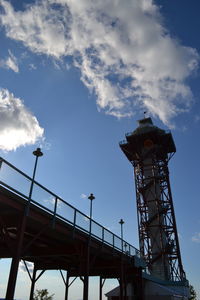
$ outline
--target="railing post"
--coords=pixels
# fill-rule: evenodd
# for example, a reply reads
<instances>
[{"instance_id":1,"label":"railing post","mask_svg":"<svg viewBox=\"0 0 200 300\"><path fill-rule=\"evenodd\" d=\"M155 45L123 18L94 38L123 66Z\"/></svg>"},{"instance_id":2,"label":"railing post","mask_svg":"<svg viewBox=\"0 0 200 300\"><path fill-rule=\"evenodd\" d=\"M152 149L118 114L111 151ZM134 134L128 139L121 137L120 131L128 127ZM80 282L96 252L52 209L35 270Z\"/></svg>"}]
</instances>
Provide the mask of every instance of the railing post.
<instances>
[{"instance_id":1,"label":"railing post","mask_svg":"<svg viewBox=\"0 0 200 300\"><path fill-rule=\"evenodd\" d=\"M76 226L76 220L77 210L75 208L74 212L74 216L73 225L75 229Z\"/></svg>"},{"instance_id":2,"label":"railing post","mask_svg":"<svg viewBox=\"0 0 200 300\"><path fill-rule=\"evenodd\" d=\"M55 201L54 210L54 218L55 216L57 211L57 207L58 197L55 197Z\"/></svg>"},{"instance_id":3,"label":"railing post","mask_svg":"<svg viewBox=\"0 0 200 300\"><path fill-rule=\"evenodd\" d=\"M54 227L55 225L55 220L57 209L57 207L58 197L55 197L54 211L53 216L52 226Z\"/></svg>"},{"instance_id":4,"label":"railing post","mask_svg":"<svg viewBox=\"0 0 200 300\"><path fill-rule=\"evenodd\" d=\"M3 160L4 159L0 158L0 170L2 165Z\"/></svg>"},{"instance_id":5,"label":"railing post","mask_svg":"<svg viewBox=\"0 0 200 300\"><path fill-rule=\"evenodd\" d=\"M73 227L72 237L74 238L75 233L76 221L76 217L77 211L78 210L74 209L74 214Z\"/></svg>"}]
</instances>

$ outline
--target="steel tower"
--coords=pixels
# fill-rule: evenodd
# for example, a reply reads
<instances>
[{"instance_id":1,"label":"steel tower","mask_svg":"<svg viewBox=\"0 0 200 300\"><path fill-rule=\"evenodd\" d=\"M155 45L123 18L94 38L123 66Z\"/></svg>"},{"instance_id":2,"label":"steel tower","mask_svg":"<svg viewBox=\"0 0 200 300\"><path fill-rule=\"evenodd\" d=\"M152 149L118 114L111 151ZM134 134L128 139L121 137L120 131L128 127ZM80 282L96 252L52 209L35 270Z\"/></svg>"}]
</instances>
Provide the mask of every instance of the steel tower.
<instances>
[{"instance_id":1,"label":"steel tower","mask_svg":"<svg viewBox=\"0 0 200 300\"><path fill-rule=\"evenodd\" d=\"M161 129L153 125L151 118L145 118L138 121L139 125L132 133L126 134L126 140L120 143L120 147L128 159L132 164L134 168L137 207L138 223L140 249L146 261L151 275L166 281L184 281L185 275L182 264L179 245L176 223L172 197L169 177L168 162L176 151L176 148L171 133Z\"/></svg>"}]
</instances>

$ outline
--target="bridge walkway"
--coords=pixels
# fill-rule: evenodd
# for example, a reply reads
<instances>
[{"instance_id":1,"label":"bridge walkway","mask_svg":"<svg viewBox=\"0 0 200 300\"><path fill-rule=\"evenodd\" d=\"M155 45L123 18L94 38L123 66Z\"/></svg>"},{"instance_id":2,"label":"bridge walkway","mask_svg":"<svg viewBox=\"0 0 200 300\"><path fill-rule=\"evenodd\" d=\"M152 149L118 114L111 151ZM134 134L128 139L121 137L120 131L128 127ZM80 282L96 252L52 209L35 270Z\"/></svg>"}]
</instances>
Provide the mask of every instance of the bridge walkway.
<instances>
[{"instance_id":1,"label":"bridge walkway","mask_svg":"<svg viewBox=\"0 0 200 300\"><path fill-rule=\"evenodd\" d=\"M83 281L83 299L88 300L88 282L89 276L99 276L101 280L108 278L117 278L121 283L122 294L126 282L133 281L139 290L138 284L141 280L141 271L144 266L139 250L134 247L110 231L106 228L84 214L28 176L5 160L1 158L0 181L0 258L12 258L12 262L9 277L7 289L6 299L10 300L14 298L15 286L17 278L17 274L20 260L28 261L34 264L34 268L33 277L29 273L32 283L30 294L30 299L33 298L34 287L36 280L36 271L41 270L67 270L65 300L68 298L69 277L80 277ZM100 289L100 294L102 298L102 292Z\"/></svg>"}]
</instances>

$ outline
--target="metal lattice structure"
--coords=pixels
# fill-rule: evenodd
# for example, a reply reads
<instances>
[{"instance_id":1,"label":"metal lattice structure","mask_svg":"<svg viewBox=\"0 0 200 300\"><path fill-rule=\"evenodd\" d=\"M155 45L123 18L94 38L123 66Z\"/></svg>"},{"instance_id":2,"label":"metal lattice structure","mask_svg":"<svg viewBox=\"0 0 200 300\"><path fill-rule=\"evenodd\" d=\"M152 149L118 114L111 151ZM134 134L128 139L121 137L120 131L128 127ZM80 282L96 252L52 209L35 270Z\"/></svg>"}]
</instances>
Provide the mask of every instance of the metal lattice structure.
<instances>
[{"instance_id":1,"label":"metal lattice structure","mask_svg":"<svg viewBox=\"0 0 200 300\"><path fill-rule=\"evenodd\" d=\"M169 178L168 162L176 150L171 133L160 129L153 124L149 117L139 121L139 127L131 133L126 135L126 141L121 142L120 146L122 150L132 164L134 168L138 222L140 250L146 261L151 275L167 281L181 281L185 279L185 275L182 264L181 259L178 237L174 210L172 197Z\"/></svg>"}]
</instances>

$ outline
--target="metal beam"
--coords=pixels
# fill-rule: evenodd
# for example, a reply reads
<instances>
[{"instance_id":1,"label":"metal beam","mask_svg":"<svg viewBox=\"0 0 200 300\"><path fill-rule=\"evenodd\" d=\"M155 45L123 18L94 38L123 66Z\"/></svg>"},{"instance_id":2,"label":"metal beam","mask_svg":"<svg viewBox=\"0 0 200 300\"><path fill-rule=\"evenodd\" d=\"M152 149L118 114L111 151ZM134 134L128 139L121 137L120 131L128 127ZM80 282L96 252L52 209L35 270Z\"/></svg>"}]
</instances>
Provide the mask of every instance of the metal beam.
<instances>
[{"instance_id":1,"label":"metal beam","mask_svg":"<svg viewBox=\"0 0 200 300\"><path fill-rule=\"evenodd\" d=\"M103 280L102 276L100 276L99 285L99 300L102 300L102 290L106 279L104 278Z\"/></svg>"},{"instance_id":2,"label":"metal beam","mask_svg":"<svg viewBox=\"0 0 200 300\"><path fill-rule=\"evenodd\" d=\"M34 265L33 273L31 281L31 288L29 300L33 300L34 292L35 285L36 279L36 273L37 271Z\"/></svg>"}]
</instances>

